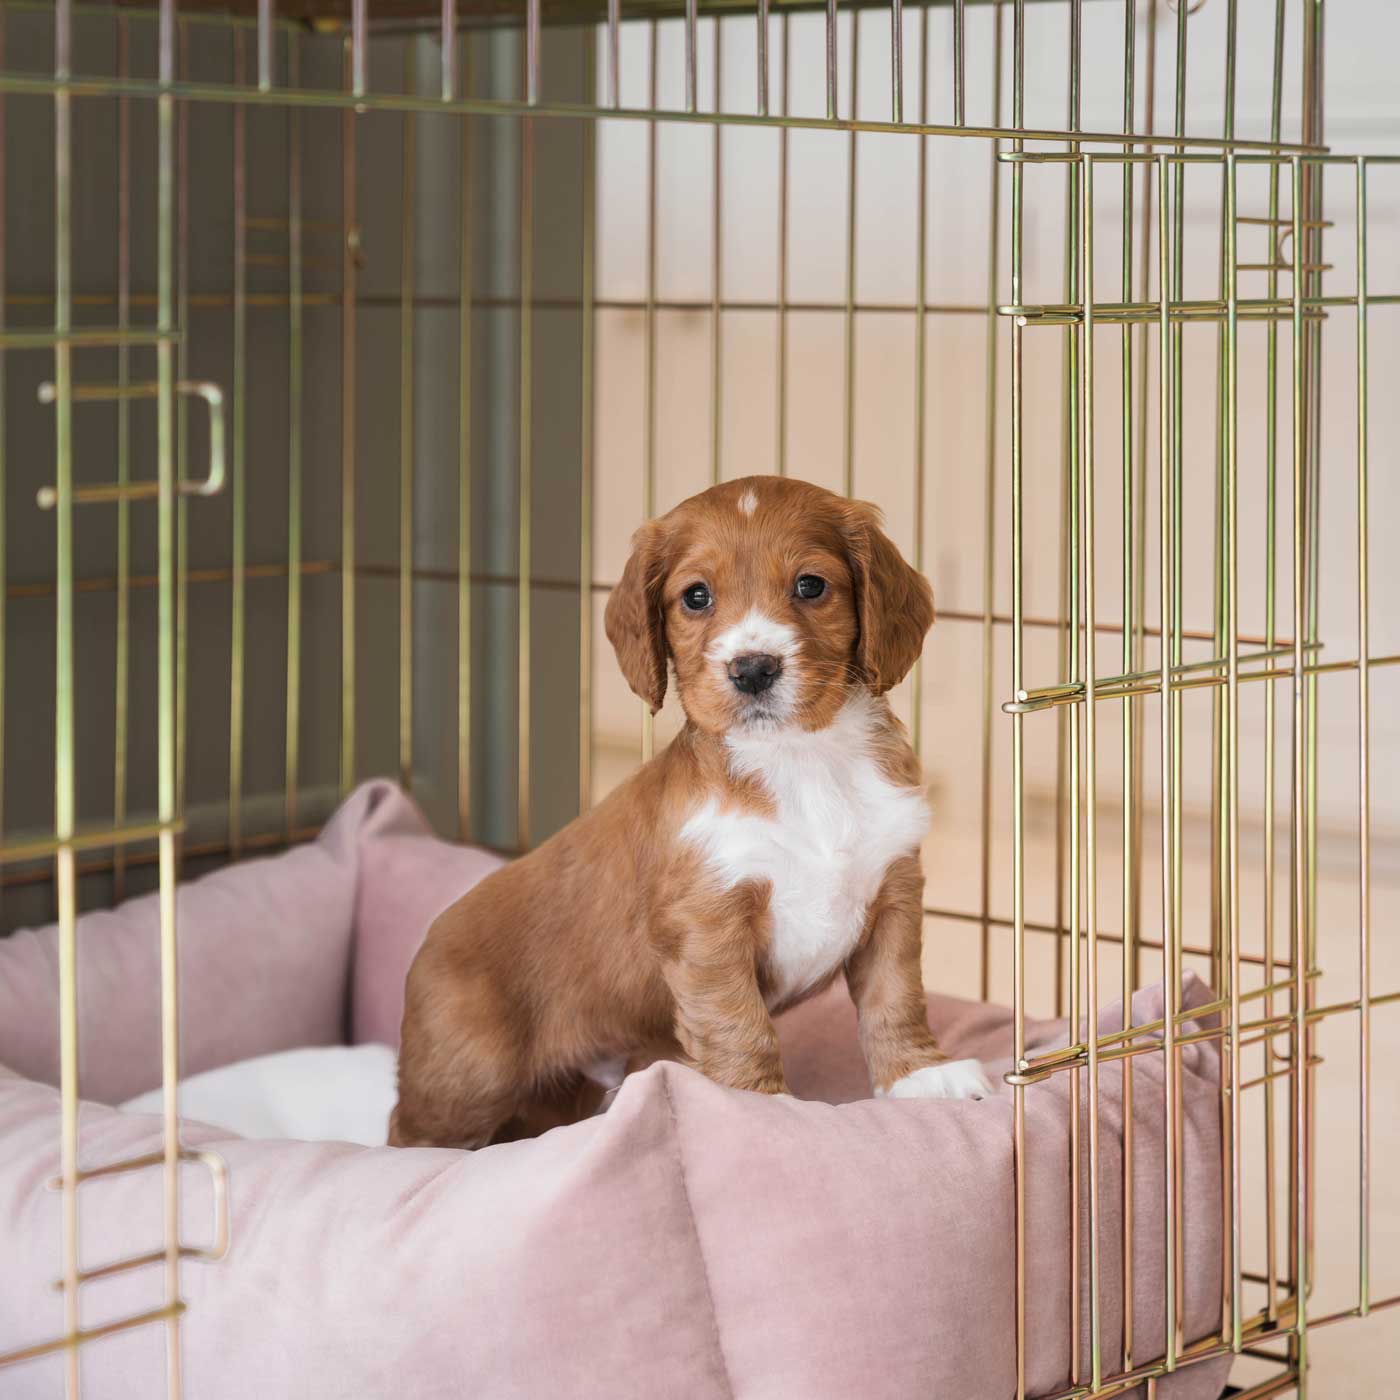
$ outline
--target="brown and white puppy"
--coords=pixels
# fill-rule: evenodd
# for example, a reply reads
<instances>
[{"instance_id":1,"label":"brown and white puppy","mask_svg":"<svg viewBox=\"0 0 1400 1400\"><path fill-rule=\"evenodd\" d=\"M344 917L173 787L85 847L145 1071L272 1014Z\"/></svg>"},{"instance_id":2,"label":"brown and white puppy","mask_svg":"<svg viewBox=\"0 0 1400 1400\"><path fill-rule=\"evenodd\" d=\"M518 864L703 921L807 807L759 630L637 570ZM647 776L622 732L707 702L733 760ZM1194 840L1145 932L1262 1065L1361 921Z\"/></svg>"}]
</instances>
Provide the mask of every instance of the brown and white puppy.
<instances>
[{"instance_id":1,"label":"brown and white puppy","mask_svg":"<svg viewBox=\"0 0 1400 1400\"><path fill-rule=\"evenodd\" d=\"M611 1073L661 1057L679 1058L724 1085L778 1094L786 1089L772 1014L818 991L843 969L859 1014L860 1040L877 1095L975 1098L991 1091L977 1061L946 1061L927 1026L920 968L923 881L919 851L929 823L918 762L883 695L911 669L934 617L930 588L881 531L875 509L794 479L755 477L716 486L642 527L606 613L606 630L631 689L659 710L672 666L687 723L671 744L591 810L535 850L482 881L434 922L408 976L392 1143L476 1146L541 1130L594 1110Z\"/></svg>"}]
</instances>

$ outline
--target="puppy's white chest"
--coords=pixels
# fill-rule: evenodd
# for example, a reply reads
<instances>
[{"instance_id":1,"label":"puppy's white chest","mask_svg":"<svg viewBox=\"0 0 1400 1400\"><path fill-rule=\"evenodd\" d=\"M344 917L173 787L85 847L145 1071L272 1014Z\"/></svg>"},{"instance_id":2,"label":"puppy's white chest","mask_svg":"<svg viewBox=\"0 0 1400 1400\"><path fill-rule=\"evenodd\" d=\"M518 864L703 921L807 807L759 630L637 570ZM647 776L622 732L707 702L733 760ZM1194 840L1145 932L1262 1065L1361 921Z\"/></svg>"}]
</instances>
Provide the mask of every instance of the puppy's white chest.
<instances>
[{"instance_id":1,"label":"puppy's white chest","mask_svg":"<svg viewBox=\"0 0 1400 1400\"><path fill-rule=\"evenodd\" d=\"M868 726L838 723L817 734L784 734L731 742L734 770L758 776L770 794L776 809L772 816L760 816L707 801L686 821L680 836L702 848L707 866L726 887L749 879L770 884L771 941L767 952L772 1001L788 1000L821 980L843 961L859 939L868 909L892 861L917 849L928 828L928 810L920 792L888 782L867 750Z\"/></svg>"}]
</instances>

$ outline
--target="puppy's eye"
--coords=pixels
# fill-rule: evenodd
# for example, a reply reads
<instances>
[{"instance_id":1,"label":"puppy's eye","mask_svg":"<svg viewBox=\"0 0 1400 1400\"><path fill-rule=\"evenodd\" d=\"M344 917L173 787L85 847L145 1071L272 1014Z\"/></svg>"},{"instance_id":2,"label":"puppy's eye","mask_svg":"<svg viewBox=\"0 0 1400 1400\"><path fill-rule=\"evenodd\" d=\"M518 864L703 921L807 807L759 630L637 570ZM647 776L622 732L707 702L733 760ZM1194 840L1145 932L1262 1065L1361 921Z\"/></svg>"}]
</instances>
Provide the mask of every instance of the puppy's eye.
<instances>
[{"instance_id":1,"label":"puppy's eye","mask_svg":"<svg viewBox=\"0 0 1400 1400\"><path fill-rule=\"evenodd\" d=\"M684 605L688 610L697 612L702 611L709 607L713 600L710 591L704 584L696 583L686 588L682 594L682 600Z\"/></svg>"},{"instance_id":2,"label":"puppy's eye","mask_svg":"<svg viewBox=\"0 0 1400 1400\"><path fill-rule=\"evenodd\" d=\"M808 574L797 577L795 588L796 594L801 599L810 600L818 598L824 593L826 586L826 581L817 576Z\"/></svg>"}]
</instances>

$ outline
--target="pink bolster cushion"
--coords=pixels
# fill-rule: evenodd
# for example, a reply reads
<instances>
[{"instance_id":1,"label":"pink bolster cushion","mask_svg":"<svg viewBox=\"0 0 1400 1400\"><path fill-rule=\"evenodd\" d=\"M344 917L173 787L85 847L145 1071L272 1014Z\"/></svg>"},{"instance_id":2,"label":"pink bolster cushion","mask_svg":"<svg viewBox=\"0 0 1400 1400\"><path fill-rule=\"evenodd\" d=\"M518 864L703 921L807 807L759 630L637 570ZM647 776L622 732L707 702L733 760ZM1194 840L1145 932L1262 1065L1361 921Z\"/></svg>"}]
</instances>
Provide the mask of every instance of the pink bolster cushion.
<instances>
[{"instance_id":1,"label":"pink bolster cushion","mask_svg":"<svg viewBox=\"0 0 1400 1400\"><path fill-rule=\"evenodd\" d=\"M257 1394L376 1397L735 1397L771 1400L903 1400L912 1395L1001 1400L1014 1392L1014 1171L1009 1093L983 1103L862 1100L838 1105L729 1092L680 1066L663 1064L628 1079L608 1114L528 1141L470 1153L234 1140L191 1124L188 1142L217 1145L232 1173L233 1247L222 1263L185 1265L183 1344L188 1392L212 1400ZM43 1185L58 1166L58 1095L49 1087L0 1076L0 1221L7 1263L0 1275L0 1352L59 1333L60 1196ZM1068 1075L1026 1090L1027 1378L1030 1395L1049 1395L1069 1384ZM1217 1055L1210 1043L1183 1047L1186 1335L1196 1339L1217 1325L1220 1287ZM1151 1356L1162 1340L1162 1057L1135 1058L1135 1356ZM864 1092L849 1000L838 986L785 1021L784 1048L795 1088L840 1099ZM83 1186L82 1261L89 1266L153 1248L160 1240L160 1178L147 1172ZM1110 1366L1121 1348L1120 1222L1121 1065L1101 1072L1103 1347ZM164 1374L158 1327L106 1337L83 1354L84 1394L92 1400L153 1392ZM931 998L931 1021L953 1053L1003 1058L1010 1046L1009 1012ZM81 1159L90 1164L148 1151L158 1143L159 1121L92 1105L83 1110ZM88 1327L159 1304L160 1272L144 1269L85 1288L82 1323ZM1189 1368L1159 1383L1160 1400L1214 1400L1228 1370L1228 1358ZM49 1356L6 1373L5 1394L23 1400L61 1393L61 1360ZM207 1240L211 1199L202 1170L189 1168L182 1191L185 1241ZM1031 1027L1032 1047L1064 1043L1064 1022ZM1161 1015L1159 988L1135 998L1135 1021ZM1082 1355L1087 1357L1087 1281L1081 1279ZM1209 992L1189 979L1186 1005L1201 1005ZM1110 1007L1100 1027L1120 1024Z\"/></svg>"},{"instance_id":2,"label":"pink bolster cushion","mask_svg":"<svg viewBox=\"0 0 1400 1400\"><path fill-rule=\"evenodd\" d=\"M233 1250L223 1263L185 1265L183 1346L190 1393L212 1400L249 1394L572 1396L904 1397L914 1393L1002 1400L1014 1391L1014 1183L1009 1094L986 1103L870 1101L849 998L840 984L782 1019L789 1083L805 1102L731 1093L676 1065L630 1077L606 1117L475 1154L240 1140L187 1124L187 1144L217 1143L232 1172ZM397 1044L403 975L429 921L500 858L436 840L412 802L380 781L355 792L312 845L216 873L179 892L184 1072L294 1046L371 1039ZM50 927L0 942L0 1059L43 1085L0 1071L0 1353L60 1334L60 1196L44 1187L58 1163L56 930ZM148 898L79 920L82 1090L86 1098L118 1102L158 1081L157 909ZM1027 1376L1031 1395L1051 1394L1069 1384L1068 1075L1027 1089ZM1217 1054L1212 1043L1183 1048L1186 1333L1196 1339L1217 1324L1220 1287ZM1162 1340L1162 1059L1148 1054L1134 1059L1135 1356L1150 1356ZM82 1187L82 1265L90 1266L150 1250L160 1242L160 1178L149 1171ZM1108 1365L1121 1353L1121 1066L1101 1074L1101 1239L1103 1343ZM159 1327L108 1336L83 1353L85 1396L157 1392L165 1365ZM1007 1063L1012 1021L1004 1009L930 997L930 1020L951 1053ZM159 1144L159 1121L86 1102L80 1123L84 1166L142 1153ZM83 1289L82 1324L88 1328L159 1304L159 1270L139 1270ZM61 1392L61 1360L49 1356L4 1373L4 1393L23 1400ZM1160 1400L1214 1400L1229 1359L1183 1370L1159 1383ZM208 1239L210 1198L202 1169L182 1173L184 1242ZM1031 1026L1032 1047L1063 1045L1067 1026L1061 1021ZM1135 1022L1161 1015L1160 988L1134 998ZM1081 1356L1088 1357L1088 1279L1080 1278ZM1188 978L1185 1005L1203 1005L1210 992ZM1109 1007L1100 1028L1121 1024Z\"/></svg>"},{"instance_id":3,"label":"pink bolster cushion","mask_svg":"<svg viewBox=\"0 0 1400 1400\"><path fill-rule=\"evenodd\" d=\"M421 817L419 830L410 830L405 820L393 830L362 842L355 919L350 1038L353 1043L380 1042L398 1048L400 1038L405 980L412 960L434 918L480 880L505 863L503 857L483 849L449 843L432 836Z\"/></svg>"},{"instance_id":4,"label":"pink bolster cushion","mask_svg":"<svg viewBox=\"0 0 1400 1400\"><path fill-rule=\"evenodd\" d=\"M342 804L315 841L277 856L247 860L181 886L176 897L180 964L182 1073L190 1074L277 1050L371 1039L397 1045L404 974L429 921L501 860L490 853L435 839L418 808L394 784L380 780L363 784ZM88 1099L117 1104L160 1083L159 913L156 895L79 916L78 950L80 1092ZM43 1083L58 1084L58 926L51 925L0 939L0 1063ZM357 921L364 932L357 953Z\"/></svg>"}]
</instances>

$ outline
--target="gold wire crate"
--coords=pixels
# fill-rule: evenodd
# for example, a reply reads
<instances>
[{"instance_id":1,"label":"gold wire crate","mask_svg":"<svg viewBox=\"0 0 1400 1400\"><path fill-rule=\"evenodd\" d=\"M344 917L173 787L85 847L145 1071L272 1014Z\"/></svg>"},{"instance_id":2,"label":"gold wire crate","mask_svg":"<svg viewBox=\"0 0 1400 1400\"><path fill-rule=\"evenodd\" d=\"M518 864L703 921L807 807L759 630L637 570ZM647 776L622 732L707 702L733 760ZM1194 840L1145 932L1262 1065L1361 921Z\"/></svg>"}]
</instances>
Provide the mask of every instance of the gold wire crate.
<instances>
[{"instance_id":1,"label":"gold wire crate","mask_svg":"<svg viewBox=\"0 0 1400 1400\"><path fill-rule=\"evenodd\" d=\"M6 556L0 675L18 690L16 609L51 609L55 654L52 822L30 790L10 791L0 876L7 900L51 892L59 916L63 1002L64 1334L0 1361L66 1349L72 1395L80 1346L119 1327L165 1326L168 1393L180 1394L180 1264L228 1247L228 1204L218 1160L180 1146L174 889L181 872L309 838L333 798L374 767L392 767L460 837L521 851L557 824L560 805L585 807L662 736L643 713L621 761L599 739L611 713L595 626L619 500L640 522L668 499L672 412L702 437L698 486L740 470L724 433L743 407L723 392L735 318L767 318L772 469L799 470L803 337L835 327L838 418L831 484L864 489L858 432L864 328L878 322L908 331L910 439L897 478L915 564L934 565L926 518L950 479L932 448L937 335L965 325L982 334L978 590L939 616L978 652L960 687L977 698L975 898L930 900L929 927L972 933L979 993L1014 1003L1018 1397L1025 1395L1025 1095L1051 1074L1072 1076L1072 1211L1071 1290L1071 1398L1103 1400L1192 1364L1233 1354L1251 1400L1306 1388L1315 1329L1400 1304L1372 1293L1372 1015L1400 994L1372 984L1370 683L1400 655L1370 647L1371 324L1400 304L1400 285L1384 285L1369 192L1396 160L1332 154L1323 139L1321 3L1280 4L1248 30L1271 61L1267 129L1244 136L1237 111L1241 7L1110 0L848 5L665 3L385 4L101 7L62 3L0 9L0 121L52 112L53 250L43 276L19 275L12 234L0 268L0 389L33 354L44 360L54 448L52 482L2 458L6 511L51 506L55 548L46 569ZM1097 1096L1102 1074L1152 1053L1171 1063L1196 1040L1220 1046L1224 1277L1219 1335L1188 1345L1183 1329L1180 1093L1166 1075L1166 1342L1161 1356L1136 1356L1129 1316L1120 1370L1102 1343ZM159 1155L105 1167L79 1164L75 922L80 896L113 901L154 872L162 897L164 1143ZM1313 1316L1317 1028L1354 1022L1358 1055L1355 1304ZM1332 994L1318 947L1319 680L1354 677L1357 767L1355 995ZM1354 344L1355 652L1344 655L1320 624L1323 480L1322 340L1345 325ZM167 1230L160 1249L109 1264L82 1265L75 1192L91 1175L161 1166ZM912 296L863 293L861 173L891 139L914 152ZM948 145L985 153L986 272L985 294L943 299L931 244ZM97 598L114 622L110 816L79 828L79 774L94 756L76 725L81 600ZM668 289L663 261L668 135L708 142L704 289ZM115 111L116 272L82 266L74 243L80 112ZM744 199L728 172L742 141L766 141L775 195L773 286L755 293L722 234ZM1165 1016L1027 1055L1031 1000L1097 1026L1104 951L1117 959L1124 1005L1151 974L1168 986ZM619 191L603 142L620 127L638 131L635 278L620 290L603 276L610 199ZM1242 701L1263 707L1263 911L1242 908ZM89 1280L160 1263L164 1306L96 1329L81 1327L79 1290ZM1262 608L1244 625L1240 509L1242 457L1269 483ZM623 361L641 386L634 480L601 451L609 377ZM210 1252L180 1244L178 1165L195 1157L215 1174L217 1226ZM1027 37L1048 16L1060 25L1063 116L1035 125ZM257 361L275 340L287 357L276 471L255 445ZM1186 337L1213 336L1211 460L1193 456ZM840 214L828 230L795 217L804 141L821 141ZM1227 82L1218 114L1192 107L1189 33L1216 22ZM448 291L426 257L421 171L448 176ZM1206 183L1220 270L1214 287L1188 286L1187 222ZM1210 706L1208 811L1187 813L1187 705ZM935 687L920 665L903 700L919 753L937 768ZM1208 834L1209 911L1192 937L1185 848L1195 826ZM666 327L685 320L704 340L680 392L663 365ZM1269 434L1261 452L1243 429L1241 371L1262 367ZM1189 601L1185 545L1208 534L1211 597L1205 626ZM797 251L845 237L832 286L798 285ZM115 471L84 477L78 435L104 421ZM1086 10L1120 26L1114 63L1086 60ZM423 548L414 519L426 498L451 517L448 552ZM75 534L74 505L111 506L111 550ZM1054 432L1034 418L1033 383L1046 364L1061 375ZM455 613L446 671L429 666L423 618ZM138 667L155 673L153 734L142 739L130 700ZM455 399L439 454L420 392L429 381ZM1178 1002L1186 965L1209 971L1217 996L1188 1014ZM562 634L571 748L561 769L553 744ZM1268 1214L1263 1251L1245 1240L1246 1168ZM136 472L137 412L154 407L154 478ZM210 446L191 442L189 393L211 405ZM425 361L419 335L441 324L456 364ZM482 677L484 647L513 674L504 699ZM1263 1146L1245 1153L1245 1096L1259 1100ZM1286 18L1301 26L1296 84L1285 80ZM1055 829L1037 866L1033 811L1041 798ZM219 165L228 200L211 202L197 151ZM502 225L513 253L504 274L482 250ZM202 356L214 317L229 351L216 372ZM259 675L274 612L286 661ZM1028 547L1053 552L1053 590L1027 564ZM563 370L542 355L563 325L573 348ZM481 524L505 488L511 519L493 534ZM223 399L228 417L227 503L200 500L223 484ZM1122 120L1086 126L1111 87ZM218 661L219 711L194 696ZM994 890L998 856L1009 858L1010 909ZM1105 550L1105 513L1121 514L1117 557ZM1132 1298L1131 1210L1126 1210L1124 1294ZM377 385L370 356L389 350L397 368ZM12 63L21 33L45 62ZM564 270L556 223L577 225ZM1205 481L1213 519L1188 518ZM370 434L385 403L393 432Z\"/></svg>"}]
</instances>

